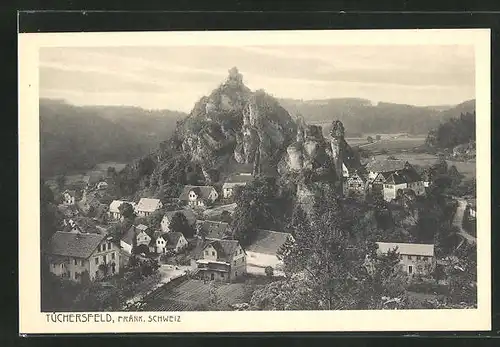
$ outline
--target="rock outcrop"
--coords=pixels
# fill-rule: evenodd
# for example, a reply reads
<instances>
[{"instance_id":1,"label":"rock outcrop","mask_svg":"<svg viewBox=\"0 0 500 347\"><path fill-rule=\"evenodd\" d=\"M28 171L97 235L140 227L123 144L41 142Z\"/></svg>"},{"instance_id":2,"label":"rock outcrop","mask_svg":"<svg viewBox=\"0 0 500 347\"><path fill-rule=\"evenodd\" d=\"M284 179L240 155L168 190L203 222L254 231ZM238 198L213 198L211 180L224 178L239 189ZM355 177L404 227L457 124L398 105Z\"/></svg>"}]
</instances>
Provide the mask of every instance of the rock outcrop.
<instances>
[{"instance_id":1,"label":"rock outcrop","mask_svg":"<svg viewBox=\"0 0 500 347\"><path fill-rule=\"evenodd\" d=\"M223 83L208 96L202 98L198 101L190 114L184 121L179 123L177 131L182 142L182 148L185 153L189 153L194 161L201 165L208 181L212 180L207 169L217 167L233 161L240 164L252 164L276 166L286 147L291 140L295 129L295 124L288 113L274 98L262 91L253 92L244 85L242 75L234 68L229 71L228 79Z\"/></svg>"}]
</instances>

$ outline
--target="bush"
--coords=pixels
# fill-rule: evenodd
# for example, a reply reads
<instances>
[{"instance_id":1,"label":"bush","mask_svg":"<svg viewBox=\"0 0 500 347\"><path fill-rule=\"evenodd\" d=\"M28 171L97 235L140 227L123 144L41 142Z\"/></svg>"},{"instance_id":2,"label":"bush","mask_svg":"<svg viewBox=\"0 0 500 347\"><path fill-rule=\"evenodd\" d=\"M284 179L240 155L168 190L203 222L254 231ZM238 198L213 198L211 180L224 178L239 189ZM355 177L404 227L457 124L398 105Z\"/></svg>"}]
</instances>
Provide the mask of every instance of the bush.
<instances>
[{"instance_id":1,"label":"bush","mask_svg":"<svg viewBox=\"0 0 500 347\"><path fill-rule=\"evenodd\" d=\"M274 275L274 270L271 266L267 266L265 269L265 272L266 276L271 277Z\"/></svg>"}]
</instances>

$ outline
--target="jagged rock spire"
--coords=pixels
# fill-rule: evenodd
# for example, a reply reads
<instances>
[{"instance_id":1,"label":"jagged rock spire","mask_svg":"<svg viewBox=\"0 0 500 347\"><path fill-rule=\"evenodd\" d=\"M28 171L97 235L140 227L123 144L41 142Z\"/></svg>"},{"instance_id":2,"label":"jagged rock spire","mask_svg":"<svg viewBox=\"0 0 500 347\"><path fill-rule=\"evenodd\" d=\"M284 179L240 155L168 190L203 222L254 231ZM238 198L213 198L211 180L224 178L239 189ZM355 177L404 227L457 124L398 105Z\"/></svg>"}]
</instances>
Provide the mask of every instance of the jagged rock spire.
<instances>
[{"instance_id":1,"label":"jagged rock spire","mask_svg":"<svg viewBox=\"0 0 500 347\"><path fill-rule=\"evenodd\" d=\"M229 70L228 82L238 84L243 84L243 78L242 74L238 71L237 67L234 67Z\"/></svg>"},{"instance_id":2,"label":"jagged rock spire","mask_svg":"<svg viewBox=\"0 0 500 347\"><path fill-rule=\"evenodd\" d=\"M345 134L345 130L343 125L341 121L337 120L336 120L332 122L332 127L330 131L330 135L335 138L343 138Z\"/></svg>"}]
</instances>

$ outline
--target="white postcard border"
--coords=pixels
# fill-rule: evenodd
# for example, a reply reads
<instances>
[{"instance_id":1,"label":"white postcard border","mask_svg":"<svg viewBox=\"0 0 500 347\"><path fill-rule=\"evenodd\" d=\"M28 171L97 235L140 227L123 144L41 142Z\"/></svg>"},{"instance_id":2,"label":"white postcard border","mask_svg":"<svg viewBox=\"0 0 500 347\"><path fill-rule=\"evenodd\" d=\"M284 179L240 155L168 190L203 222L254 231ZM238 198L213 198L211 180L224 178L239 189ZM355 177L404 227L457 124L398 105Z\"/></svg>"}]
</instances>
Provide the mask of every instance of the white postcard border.
<instances>
[{"instance_id":1,"label":"white postcard border","mask_svg":"<svg viewBox=\"0 0 500 347\"><path fill-rule=\"evenodd\" d=\"M458 331L491 330L491 263L490 246L491 214L490 169L491 165L490 144L490 29L434 29L430 30L351 30L207 32L133 32L93 33L40 33L19 35L19 195L19 313L20 333L31 334L54 333L155 332L214 332L373 331L430 331L437 330ZM207 45L225 46L230 45L299 45L426 45L431 44L448 45L472 45L475 50L476 74L477 154L477 197L478 308L471 310L401 310L379 311L277 311L258 312L254 311L230 312L143 312L103 313L99 320L113 319L115 322L86 322L52 322L53 315L40 312L39 217L39 166L38 65L38 51L40 47L156 46ZM178 316L181 322L157 323L147 323L148 316L159 314ZM118 322L118 316L143 316L144 323L133 323Z\"/></svg>"}]
</instances>

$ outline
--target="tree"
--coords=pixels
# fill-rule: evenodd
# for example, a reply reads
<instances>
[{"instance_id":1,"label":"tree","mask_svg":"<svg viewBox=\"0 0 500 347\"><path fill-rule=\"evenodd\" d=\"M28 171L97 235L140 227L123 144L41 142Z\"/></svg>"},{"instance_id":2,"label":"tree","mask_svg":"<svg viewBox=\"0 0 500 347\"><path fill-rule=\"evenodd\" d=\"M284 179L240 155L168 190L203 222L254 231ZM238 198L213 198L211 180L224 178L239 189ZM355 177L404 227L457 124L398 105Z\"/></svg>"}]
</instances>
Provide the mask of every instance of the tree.
<instances>
[{"instance_id":1,"label":"tree","mask_svg":"<svg viewBox=\"0 0 500 347\"><path fill-rule=\"evenodd\" d=\"M236 189L235 200L237 205L233 214L233 219L231 226L235 233L235 237L243 247L249 245L253 240L255 228L265 228L270 226L276 220L273 216L273 208L276 204L277 188L274 178L266 177L258 177L237 191Z\"/></svg>"},{"instance_id":2,"label":"tree","mask_svg":"<svg viewBox=\"0 0 500 347\"><path fill-rule=\"evenodd\" d=\"M232 222L232 218L230 213L226 210L224 210L221 214L221 221L228 223L230 223Z\"/></svg>"},{"instance_id":3,"label":"tree","mask_svg":"<svg viewBox=\"0 0 500 347\"><path fill-rule=\"evenodd\" d=\"M135 213L134 209L132 205L128 203L122 203L118 208L120 212L120 213L123 217L124 218L128 220L133 220L135 217Z\"/></svg>"},{"instance_id":4,"label":"tree","mask_svg":"<svg viewBox=\"0 0 500 347\"><path fill-rule=\"evenodd\" d=\"M367 139L368 143L373 143L374 141L373 137L372 136L368 136Z\"/></svg>"},{"instance_id":5,"label":"tree","mask_svg":"<svg viewBox=\"0 0 500 347\"><path fill-rule=\"evenodd\" d=\"M169 227L172 232L179 232L183 234L185 238L192 238L194 235L194 231L192 227L189 223L185 215L180 212L176 212L172 217L171 221L170 222Z\"/></svg>"},{"instance_id":6,"label":"tree","mask_svg":"<svg viewBox=\"0 0 500 347\"><path fill-rule=\"evenodd\" d=\"M57 186L60 192L61 191L64 189L67 180L65 175L57 175L55 179Z\"/></svg>"},{"instance_id":7,"label":"tree","mask_svg":"<svg viewBox=\"0 0 500 347\"><path fill-rule=\"evenodd\" d=\"M267 277L272 278L274 274L274 270L273 267L269 266L268 266L266 267L265 268L265 273Z\"/></svg>"}]
</instances>

